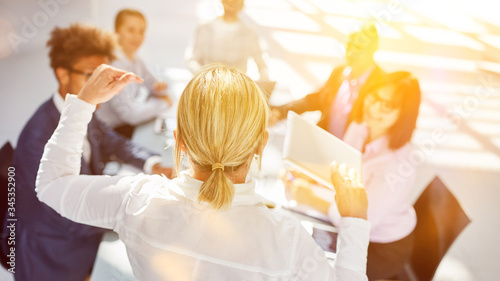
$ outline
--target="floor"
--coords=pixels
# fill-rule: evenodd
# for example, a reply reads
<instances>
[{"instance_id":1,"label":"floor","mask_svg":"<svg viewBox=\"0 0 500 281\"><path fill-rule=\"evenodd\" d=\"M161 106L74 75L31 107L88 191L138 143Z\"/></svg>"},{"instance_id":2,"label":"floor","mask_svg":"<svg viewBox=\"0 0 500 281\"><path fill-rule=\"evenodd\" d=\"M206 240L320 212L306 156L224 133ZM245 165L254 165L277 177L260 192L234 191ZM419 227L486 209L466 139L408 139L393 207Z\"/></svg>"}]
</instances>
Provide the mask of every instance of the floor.
<instances>
[{"instance_id":1,"label":"floor","mask_svg":"<svg viewBox=\"0 0 500 281\"><path fill-rule=\"evenodd\" d=\"M357 0L246 0L246 7L241 17L260 34L267 48L271 79L278 81L276 94L270 102L279 104L301 97L317 88L326 80L334 66L342 61L344 43L347 34L368 19L376 20L381 35L380 48L375 59L386 71L405 70L413 72L420 80L423 93L423 100L416 133L413 140L418 149L411 165L418 169L419 177L415 195L435 176L439 176L457 198L472 221L458 238L442 262L434 280L500 280L500 244L496 236L500 231L500 97L500 20L488 0L465 1ZM49 65L45 43L53 27L81 21L111 30L115 13L123 7L137 7L148 17L148 28L141 54L151 69L161 76L165 68L185 68L184 52L198 21L207 20L221 12L221 7L218 0L155 1L149 0L139 2L130 0L91 1L75 0L71 1L3 0L0 4L0 121L0 144L8 140L15 143L22 127L36 108L56 90L56 82ZM0 270L0 280L13 280L8 273ZM256 67L250 64L250 74L256 74Z\"/></svg>"}]
</instances>

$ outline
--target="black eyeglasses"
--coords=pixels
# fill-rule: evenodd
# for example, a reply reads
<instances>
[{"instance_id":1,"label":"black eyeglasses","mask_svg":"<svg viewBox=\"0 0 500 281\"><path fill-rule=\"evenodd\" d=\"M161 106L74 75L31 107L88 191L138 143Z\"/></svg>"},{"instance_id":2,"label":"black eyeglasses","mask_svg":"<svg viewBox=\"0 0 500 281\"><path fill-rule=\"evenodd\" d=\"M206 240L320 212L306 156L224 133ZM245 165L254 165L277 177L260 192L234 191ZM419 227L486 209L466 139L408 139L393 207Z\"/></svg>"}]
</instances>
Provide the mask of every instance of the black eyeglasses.
<instances>
[{"instance_id":1,"label":"black eyeglasses","mask_svg":"<svg viewBox=\"0 0 500 281\"><path fill-rule=\"evenodd\" d=\"M75 74L83 75L86 80L87 80L92 76L93 72L90 72L90 73L77 70L72 68L68 68L70 72L77 73Z\"/></svg>"},{"instance_id":2,"label":"black eyeglasses","mask_svg":"<svg viewBox=\"0 0 500 281\"><path fill-rule=\"evenodd\" d=\"M369 104L373 105L378 102L382 103L381 104L381 108L382 112L387 113L388 113L398 108L398 105L396 104L392 101L381 98L377 92L374 92L370 94L365 98L365 102L369 103Z\"/></svg>"}]
</instances>

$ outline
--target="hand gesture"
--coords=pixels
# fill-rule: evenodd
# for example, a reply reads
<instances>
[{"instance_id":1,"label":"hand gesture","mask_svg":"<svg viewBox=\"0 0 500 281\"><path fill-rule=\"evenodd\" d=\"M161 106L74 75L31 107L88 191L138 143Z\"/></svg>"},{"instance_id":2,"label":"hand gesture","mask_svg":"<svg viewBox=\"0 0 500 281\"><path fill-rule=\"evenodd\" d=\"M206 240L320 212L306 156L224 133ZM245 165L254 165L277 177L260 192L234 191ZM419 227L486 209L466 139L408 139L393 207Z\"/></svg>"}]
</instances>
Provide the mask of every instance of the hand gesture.
<instances>
[{"instance_id":1,"label":"hand gesture","mask_svg":"<svg viewBox=\"0 0 500 281\"><path fill-rule=\"evenodd\" d=\"M125 86L132 82L141 83L144 81L133 73L121 70L108 65L102 64L97 68L78 94L78 98L92 104L96 105L108 101L121 91Z\"/></svg>"},{"instance_id":2,"label":"hand gesture","mask_svg":"<svg viewBox=\"0 0 500 281\"><path fill-rule=\"evenodd\" d=\"M342 217L355 217L365 219L367 219L367 212L368 204L367 195L360 178L355 173L353 169L347 170L346 166L344 163L339 166L336 162L331 165L331 179L336 192L335 199L338 210Z\"/></svg>"},{"instance_id":3,"label":"hand gesture","mask_svg":"<svg viewBox=\"0 0 500 281\"><path fill-rule=\"evenodd\" d=\"M153 89L156 94L159 94L167 89L167 84L164 82L155 82L153 85Z\"/></svg>"}]
</instances>

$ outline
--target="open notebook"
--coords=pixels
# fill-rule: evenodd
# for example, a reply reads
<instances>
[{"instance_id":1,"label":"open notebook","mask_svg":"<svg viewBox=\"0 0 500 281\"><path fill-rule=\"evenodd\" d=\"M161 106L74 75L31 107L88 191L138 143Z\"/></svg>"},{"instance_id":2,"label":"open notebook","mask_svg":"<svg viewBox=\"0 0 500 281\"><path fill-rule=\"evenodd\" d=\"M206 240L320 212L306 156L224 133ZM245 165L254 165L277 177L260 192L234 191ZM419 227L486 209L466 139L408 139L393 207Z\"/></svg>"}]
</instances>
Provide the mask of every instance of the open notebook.
<instances>
[{"instance_id":1,"label":"open notebook","mask_svg":"<svg viewBox=\"0 0 500 281\"><path fill-rule=\"evenodd\" d=\"M341 163L346 163L348 168L354 168L357 174L361 176L362 168L362 153L352 147L330 133L311 123L296 113L289 111L288 116L283 155L285 162L324 185L333 189L330 173L330 164L334 161Z\"/></svg>"}]
</instances>

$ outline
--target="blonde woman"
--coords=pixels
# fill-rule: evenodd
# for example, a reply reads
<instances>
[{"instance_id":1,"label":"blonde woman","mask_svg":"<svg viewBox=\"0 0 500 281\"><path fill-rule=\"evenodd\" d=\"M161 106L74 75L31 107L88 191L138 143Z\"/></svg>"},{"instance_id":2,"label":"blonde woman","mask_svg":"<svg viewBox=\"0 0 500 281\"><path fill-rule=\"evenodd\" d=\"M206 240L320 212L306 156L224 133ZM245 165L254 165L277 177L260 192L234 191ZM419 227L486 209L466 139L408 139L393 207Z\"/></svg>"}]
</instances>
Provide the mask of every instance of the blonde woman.
<instances>
[{"instance_id":1,"label":"blonde woman","mask_svg":"<svg viewBox=\"0 0 500 281\"><path fill-rule=\"evenodd\" d=\"M103 65L98 68L78 96L69 95L58 128L46 146L37 178L37 190L39 198L64 216L78 222L111 229L117 232L124 243L135 275L140 280L366 280L365 270L369 231L369 224L366 220L367 201L365 191L343 174L332 169L332 179L337 188L337 204L340 212L345 218L339 235L341 244L335 266L331 268L322 251L296 219L268 209L254 192L254 182L246 179L254 154L261 155L267 140L266 124L268 117L268 107L264 97L252 80L237 70L223 66L212 66L202 69L187 86L179 101L175 153L178 168L182 155L188 156L190 170L180 172L178 178L171 180L160 176L142 175L120 177L78 176L81 150L86 127L97 105L111 98L130 82L142 82L133 74Z\"/></svg>"}]
</instances>

